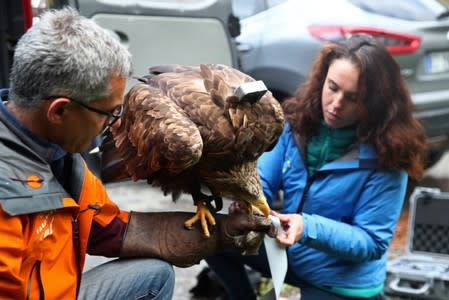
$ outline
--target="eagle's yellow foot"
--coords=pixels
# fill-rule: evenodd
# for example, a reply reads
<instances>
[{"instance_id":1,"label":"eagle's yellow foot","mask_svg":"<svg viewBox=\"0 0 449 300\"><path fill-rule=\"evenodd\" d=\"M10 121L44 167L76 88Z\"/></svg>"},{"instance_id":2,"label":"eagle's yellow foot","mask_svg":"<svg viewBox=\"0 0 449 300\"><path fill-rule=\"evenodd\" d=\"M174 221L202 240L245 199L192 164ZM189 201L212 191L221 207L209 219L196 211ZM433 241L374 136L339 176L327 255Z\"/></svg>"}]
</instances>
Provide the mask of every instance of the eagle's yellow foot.
<instances>
[{"instance_id":1,"label":"eagle's yellow foot","mask_svg":"<svg viewBox=\"0 0 449 300\"><path fill-rule=\"evenodd\" d=\"M215 219L212 214L206 206L201 202L197 202L196 207L197 205L197 211L195 215L184 223L184 225L187 229L191 229L193 224L199 220L201 221L201 226L203 230L203 232L206 237L210 237L210 231L209 233L208 223L213 226L216 224Z\"/></svg>"}]
</instances>

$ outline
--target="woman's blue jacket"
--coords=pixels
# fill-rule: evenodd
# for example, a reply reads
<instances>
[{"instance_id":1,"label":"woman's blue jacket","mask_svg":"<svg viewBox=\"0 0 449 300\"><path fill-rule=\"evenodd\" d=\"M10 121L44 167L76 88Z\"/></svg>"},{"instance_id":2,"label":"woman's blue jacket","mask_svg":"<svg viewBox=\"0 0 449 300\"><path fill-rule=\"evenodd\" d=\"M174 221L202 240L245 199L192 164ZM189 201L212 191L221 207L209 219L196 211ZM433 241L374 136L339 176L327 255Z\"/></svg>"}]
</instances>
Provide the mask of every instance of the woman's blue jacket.
<instances>
[{"instance_id":1,"label":"woman's blue jacket","mask_svg":"<svg viewBox=\"0 0 449 300\"><path fill-rule=\"evenodd\" d=\"M393 235L401 210L406 191L408 177L405 171L395 170L382 171L378 169L377 155L372 145L364 144L357 145L353 150L336 160L322 166L312 178L308 178L307 169L303 158L287 123L278 142L272 151L264 153L258 161L258 166L265 194L270 205L276 198L279 190L283 190L283 213L298 213L301 205L304 222L304 233L300 241L288 248L289 267L298 277L312 284L327 287L356 288L366 288L382 284L386 276L386 253Z\"/></svg>"}]
</instances>

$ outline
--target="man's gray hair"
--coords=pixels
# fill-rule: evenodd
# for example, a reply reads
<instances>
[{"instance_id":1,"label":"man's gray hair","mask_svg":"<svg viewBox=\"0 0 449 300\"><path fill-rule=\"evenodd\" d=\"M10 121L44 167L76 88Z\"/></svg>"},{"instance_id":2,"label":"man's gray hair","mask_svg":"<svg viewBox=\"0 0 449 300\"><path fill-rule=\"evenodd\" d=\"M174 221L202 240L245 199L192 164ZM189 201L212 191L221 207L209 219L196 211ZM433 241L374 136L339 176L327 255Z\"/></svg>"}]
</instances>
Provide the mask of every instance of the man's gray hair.
<instances>
[{"instance_id":1,"label":"man's gray hair","mask_svg":"<svg viewBox=\"0 0 449 300\"><path fill-rule=\"evenodd\" d=\"M87 103L92 100L108 95L111 76L116 75L125 78L129 77L131 70L131 56L127 49L107 30L101 27L91 20L79 15L75 9L68 7L60 10L52 10L43 14L39 22L33 25L21 38L16 46L10 80L11 86L10 101L21 106L39 106L48 96L67 96Z\"/></svg>"}]
</instances>

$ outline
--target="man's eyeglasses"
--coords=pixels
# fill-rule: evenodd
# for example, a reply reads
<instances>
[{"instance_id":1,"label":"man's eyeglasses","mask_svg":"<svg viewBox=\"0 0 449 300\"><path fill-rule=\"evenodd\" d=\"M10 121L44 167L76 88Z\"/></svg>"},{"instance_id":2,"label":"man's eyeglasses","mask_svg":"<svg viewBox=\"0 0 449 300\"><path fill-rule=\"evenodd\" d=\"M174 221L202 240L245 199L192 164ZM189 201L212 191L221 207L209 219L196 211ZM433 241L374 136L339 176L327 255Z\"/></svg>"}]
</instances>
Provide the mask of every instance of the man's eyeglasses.
<instances>
[{"instance_id":1,"label":"man's eyeglasses","mask_svg":"<svg viewBox=\"0 0 449 300\"><path fill-rule=\"evenodd\" d=\"M51 96L46 98L46 99L50 100L60 98L65 98L88 110L95 112L99 114L108 116L108 119L105 127L100 134L100 135L104 135L115 122L123 115L124 111L124 105L122 104L116 107L111 111L104 111L90 106L82 102L66 96Z\"/></svg>"}]
</instances>

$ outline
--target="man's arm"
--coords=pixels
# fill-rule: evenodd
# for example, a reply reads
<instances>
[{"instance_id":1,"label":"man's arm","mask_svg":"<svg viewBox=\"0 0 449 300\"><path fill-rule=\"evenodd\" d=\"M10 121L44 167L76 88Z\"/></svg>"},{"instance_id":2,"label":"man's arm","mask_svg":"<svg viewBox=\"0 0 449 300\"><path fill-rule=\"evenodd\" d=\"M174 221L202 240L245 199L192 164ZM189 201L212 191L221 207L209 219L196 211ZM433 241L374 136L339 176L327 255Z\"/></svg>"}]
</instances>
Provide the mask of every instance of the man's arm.
<instances>
[{"instance_id":1,"label":"man's arm","mask_svg":"<svg viewBox=\"0 0 449 300\"><path fill-rule=\"evenodd\" d=\"M149 213L143 213L131 212L130 218L124 238L120 257L156 257L167 261L179 267L188 267L199 262L204 258L225 251L236 251L246 254L256 254L263 239L265 233L275 237L276 231L269 218L250 215L243 212L229 215L217 215L216 219L217 223L209 238L205 237L198 225L190 230L185 229L184 224L185 220L193 216L193 213L181 212Z\"/></svg>"}]
</instances>

